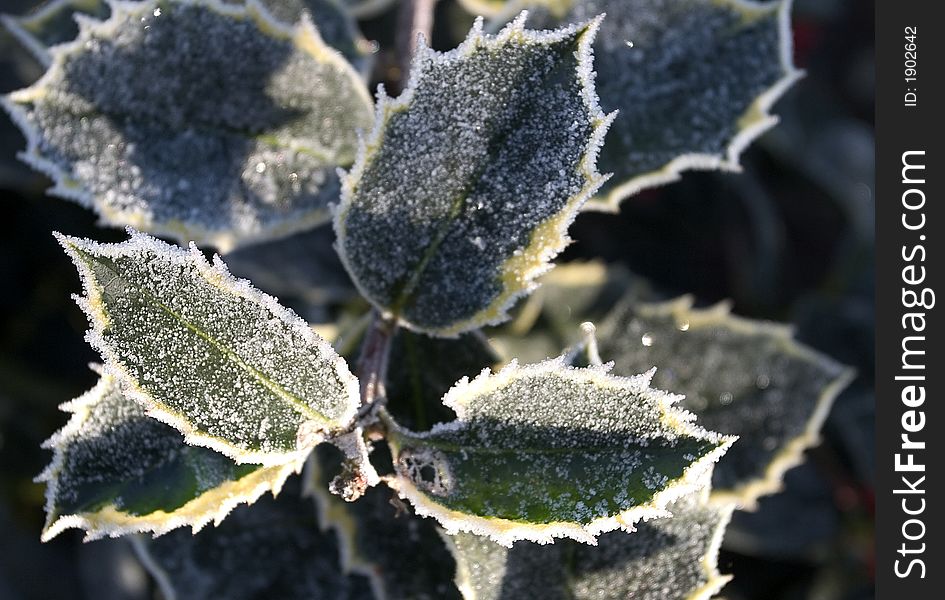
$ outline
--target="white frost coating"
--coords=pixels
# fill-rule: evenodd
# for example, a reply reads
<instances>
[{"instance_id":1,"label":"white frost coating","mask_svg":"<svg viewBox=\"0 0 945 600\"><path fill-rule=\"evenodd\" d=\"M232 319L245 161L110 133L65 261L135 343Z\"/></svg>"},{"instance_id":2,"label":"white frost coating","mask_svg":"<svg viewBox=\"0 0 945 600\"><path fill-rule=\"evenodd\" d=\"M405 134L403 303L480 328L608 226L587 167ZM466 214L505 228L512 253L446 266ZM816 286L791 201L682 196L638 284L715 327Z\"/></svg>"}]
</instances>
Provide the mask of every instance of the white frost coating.
<instances>
[{"instance_id":1,"label":"white frost coating","mask_svg":"<svg viewBox=\"0 0 945 600\"><path fill-rule=\"evenodd\" d=\"M331 429L341 429L353 420L360 402L359 385L342 358L335 353L330 344L316 335L306 323L291 310L280 305L276 299L254 288L248 281L234 278L217 255L211 265L193 243L187 251L128 228L130 239L118 244L105 244L55 233L57 239L72 259L81 275L85 296L75 298L89 319L91 327L85 337L105 358L105 371L119 379L125 393L145 407L149 415L181 431L187 443L213 449L241 463L251 463L269 466L291 464L300 466L313 447L324 439ZM342 384L347 401L344 409L333 423L327 421L305 431L305 439L298 439L296 451L271 453L242 449L232 441L198 432L185 415L174 412L142 388L125 366L123 359L105 341L103 334L111 319L103 307L101 283L97 281L91 268L79 254L79 250L107 258L117 258L148 253L182 269L194 269L201 278L228 294L249 300L288 326L289 330L306 344L315 347Z\"/></svg>"},{"instance_id":2,"label":"white frost coating","mask_svg":"<svg viewBox=\"0 0 945 600\"><path fill-rule=\"evenodd\" d=\"M770 19L777 29L777 48L770 48L770 60L778 62L778 77L765 78L765 89L750 97L752 101L741 114L732 116L736 131L728 133L724 144L710 149L693 146L688 150L678 147L675 158L661 160L658 167L651 166L636 172L628 167L628 173L621 173L616 140L611 139L604 151L606 168L614 171L617 185L607 187L584 205L585 210L617 212L620 201L644 189L676 181L686 169L740 171L739 157L749 144L777 123L777 117L770 113L770 108L803 73L794 66L790 20L791 0L763 3L750 0L698 0L686 3L662 2L651 0L512 0L493 18L492 26L506 22L522 8L535 7L547 22L554 23L563 19L578 20L603 10L611 13L611 25L624 22L630 25L610 30L605 27L598 39L598 53L609 60L598 62L598 67L609 80L620 76L619 70L636 68L637 64L628 49L627 43L636 41L635 48L642 48L638 40L625 39L639 27L653 29L653 24L645 25L653 12L656 19L673 18L670 13L686 6L736 14L748 22L763 19ZM645 83L656 89L666 86L683 85L680 75L658 70ZM621 106L628 110L632 108L617 90L600 90L605 106ZM667 135L687 136L686 121L667 123ZM655 57L647 56L647 60L664 60L673 48L662 51L653 46L646 49L657 53ZM619 119L612 136L634 132L624 130ZM715 101L723 106L727 99L716 96ZM723 42L726 31L719 31L717 37ZM690 27L703 26L702 21L695 21ZM633 94L642 94L644 90L634 89ZM769 58L767 49L762 58ZM703 27L714 27L710 22Z\"/></svg>"},{"instance_id":3,"label":"white frost coating","mask_svg":"<svg viewBox=\"0 0 945 600\"><path fill-rule=\"evenodd\" d=\"M85 530L85 542L108 537L118 537L129 534L146 532L158 536L180 527L190 526L194 534L211 522L218 526L237 505L253 503L267 491L276 496L289 476L300 471L304 463L303 459L272 467L264 467L235 481L227 481L216 487L206 491L169 513L159 510L146 515L134 515L123 511L111 503L95 511L60 515L53 519L61 480L71 444L90 435L96 435L94 423L90 423L92 409L109 394L119 393L117 381L109 373L102 373L96 385L78 398L60 405L61 410L72 414L67 424L43 443L42 447L54 450L52 462L33 481L46 483L45 510L49 517L40 539L47 542L66 530L73 528ZM100 368L96 365L92 368L98 372Z\"/></svg>"},{"instance_id":4,"label":"white frost coating","mask_svg":"<svg viewBox=\"0 0 945 600\"><path fill-rule=\"evenodd\" d=\"M718 0L721 6L729 5L740 11L755 14L777 11L780 44L779 59L783 73L782 77L763 93L758 96L742 117L745 122L736 135L729 143L724 154L713 154L695 153L681 155L657 171L631 179L610 191L606 198L594 198L585 204L584 209L605 212L617 212L621 201L644 189L678 181L685 170L720 170L734 172L741 172L740 156L752 142L779 122L779 117L770 113L770 109L790 87L805 74L793 65L793 38L791 30L790 16L793 0L782 0L769 4L755 2L751 0Z\"/></svg>"},{"instance_id":5,"label":"white frost coating","mask_svg":"<svg viewBox=\"0 0 945 600\"><path fill-rule=\"evenodd\" d=\"M701 416L708 428L741 435L741 441L717 469L711 499L721 503L735 502L741 509L755 509L759 497L780 491L785 472L803 462L804 451L820 442L820 431L836 397L851 381L856 372L795 341L793 327L779 323L756 321L731 314L731 302L722 302L706 308L694 308L693 296L684 296L664 303L622 303L602 326L601 344L621 372L629 372L657 361L662 366L660 385L687 392L686 406ZM651 346L643 348L637 339L644 330L652 337Z\"/></svg>"},{"instance_id":6,"label":"white frost coating","mask_svg":"<svg viewBox=\"0 0 945 600\"><path fill-rule=\"evenodd\" d=\"M685 468L681 477L670 482L655 472L654 487L666 486L654 494L651 500L610 517L599 517L583 525L575 522L527 523L495 517L484 517L465 513L440 504L421 491L413 481L402 472L384 478L385 482L413 505L418 515L434 517L449 534L467 532L487 537L508 548L517 540L527 540L543 544L553 543L555 538L569 538L595 546L597 536L605 532L621 529L632 533L636 522L672 515L667 507L677 499L696 492L703 488L714 465L737 438L709 432L693 423L694 414L674 406L682 397L649 388L655 369L633 377L617 377L609 375L612 364L579 369L568 366L564 356L535 364L521 367L514 361L494 375L487 368L475 379L464 378L446 394L443 402L457 413L458 419L454 422L437 424L428 433L407 432L392 422L395 460L400 452L397 433L408 433L412 439L421 441L439 434L464 430L470 417L471 401L502 388L517 379L546 374L581 383L591 383L596 386L627 391L657 404L661 414L661 426L680 435L719 443L717 447L691 463Z\"/></svg>"},{"instance_id":7,"label":"white frost coating","mask_svg":"<svg viewBox=\"0 0 945 600\"><path fill-rule=\"evenodd\" d=\"M240 153L235 132L216 137L199 133L201 127L169 128L167 138L159 141L166 154L196 152L198 148L213 159L200 174L174 166L173 158L160 157L164 162L134 155L136 143L126 135L135 127L100 121L94 107L67 87L68 64L103 40L117 40L134 34L126 26L140 15L143 20L157 17L156 1L136 2L108 1L112 16L104 22L76 13L80 33L74 41L45 49L50 58L49 68L41 79L28 88L0 97L0 103L25 135L28 147L17 157L55 181L48 193L97 211L103 225L127 225L184 241L196 238L226 252L242 244L281 237L324 223L328 217L327 202L337 192L336 165L351 163L356 127L366 126L372 103L359 74L338 51L326 45L308 18L293 27L276 21L257 0L235 5L218 0L172 0L173 8L206 8L210 13L254 25L261 39L291 46L295 58L308 61L309 77L319 77L321 86L313 86L296 72L298 65L285 62L286 73L270 73L269 89L291 98L280 98L286 109L312 111L301 99L307 94L303 84L318 90L329 87L349 100L344 123L326 115L319 123L300 131L289 123L268 130L258 121L245 136L244 158L250 164L268 164L268 173L243 170L219 149L229 143L228 153ZM71 123L72 137L88 136L91 146L81 151L92 153L74 158L60 148L53 148L59 157L44 151L44 146L79 144L75 140L63 138L50 143L44 136L63 123L50 123L50 116L27 106L51 97L65 105L52 107L60 112L71 106L92 116ZM186 204L179 197L189 189L204 197ZM327 134L335 136L332 148L324 144ZM279 139L276 147L265 135ZM136 125L147 124L147 117Z\"/></svg>"},{"instance_id":8,"label":"white frost coating","mask_svg":"<svg viewBox=\"0 0 945 600\"><path fill-rule=\"evenodd\" d=\"M381 85L377 93L375 123L371 132L360 141L358 155L352 168L343 174L341 202L335 210L334 225L337 234L339 255L360 291L388 316L397 316L402 324L408 328L446 337L455 337L464 331L508 320L508 310L518 299L536 289L535 279L553 267L550 262L570 241L567 230L580 208L609 178L597 172L596 162L605 134L616 116L616 112L604 115L594 88L593 41L603 16L583 25L575 25L553 31L531 31L524 28L527 12L523 12L495 36L484 35L482 18L476 20L465 41L453 51L441 53L430 48L421 37L418 44L407 86L397 99L389 98ZM579 169L586 182L582 189L570 198L562 210L549 216L534 229L532 239L507 259L495 276L501 279L502 288L498 296L472 316L435 329L418 325L402 315L392 315L390 307L379 304L357 275L358 271L346 249L347 219L366 169L374 160L384 142L384 131L394 113L409 110L414 96L424 77L424 64L448 65L460 63L479 49L498 49L514 41L542 45L550 45L567 39L583 29L578 45L576 73L584 106L592 122L592 132L584 150ZM477 247L482 248L482 240L477 238Z\"/></svg>"}]
</instances>

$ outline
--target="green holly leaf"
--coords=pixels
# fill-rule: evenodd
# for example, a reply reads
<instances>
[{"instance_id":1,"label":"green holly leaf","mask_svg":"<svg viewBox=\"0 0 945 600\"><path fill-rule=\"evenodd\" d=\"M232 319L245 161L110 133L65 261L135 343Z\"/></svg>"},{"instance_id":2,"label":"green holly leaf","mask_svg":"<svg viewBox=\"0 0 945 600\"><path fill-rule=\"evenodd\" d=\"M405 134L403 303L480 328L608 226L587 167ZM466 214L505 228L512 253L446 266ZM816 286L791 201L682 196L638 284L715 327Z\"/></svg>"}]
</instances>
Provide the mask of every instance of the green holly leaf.
<instances>
[{"instance_id":1,"label":"green holly leaf","mask_svg":"<svg viewBox=\"0 0 945 600\"><path fill-rule=\"evenodd\" d=\"M739 157L747 146L778 121L769 108L802 74L794 67L790 21L790 0L759 2L740 0L513 0L495 20L505 22L523 8L534 7L537 20L545 26L582 21L602 13L607 13L594 46L598 91L603 109L620 111L605 141L598 164L603 171L615 174L587 204L584 209L617 211L620 201L644 189L677 180L683 171L694 169L740 170Z\"/></svg>"},{"instance_id":2,"label":"green holly leaf","mask_svg":"<svg viewBox=\"0 0 945 600\"><path fill-rule=\"evenodd\" d=\"M50 49L53 60L48 72L34 85L6 96L2 103L27 137L28 147L21 158L56 181L50 193L71 199L96 211L105 225L129 225L185 241L193 239L227 251L238 245L308 229L327 220L329 203L337 199L339 188L335 170L354 161L358 130L370 126L371 103L360 77L343 57L327 46L307 19L294 28L278 23L254 3L239 7L211 1L154 0L114 5L107 22L82 19L76 41Z\"/></svg>"},{"instance_id":3,"label":"green holly leaf","mask_svg":"<svg viewBox=\"0 0 945 600\"><path fill-rule=\"evenodd\" d=\"M713 497L737 502L744 507L753 507L759 496L779 491L783 473L801 461L805 449L819 442L819 432L835 397L851 380L853 371L794 341L790 327L731 316L728 305L722 304L706 309L693 309L693 298L686 296L664 304L623 303L598 327L599 350L605 360L613 360L615 374L633 373L656 366L654 385L686 396L682 406L697 415L700 423L713 430L739 436L739 440L714 469Z\"/></svg>"},{"instance_id":4,"label":"green holly leaf","mask_svg":"<svg viewBox=\"0 0 945 600\"><path fill-rule=\"evenodd\" d=\"M44 444L54 451L54 459L37 480L46 482L46 505L47 519L41 539L48 541L69 527L85 529L87 540L138 532L150 532L159 535L177 527L190 526L195 533L212 521L218 525L236 505L252 503L267 491L277 494L288 476L301 470L302 460L275 466L241 465L209 449L186 445L178 431L147 416L145 409L123 393L115 376L103 374L96 386L85 394L60 407L73 415L67 425Z\"/></svg>"},{"instance_id":5,"label":"green holly leaf","mask_svg":"<svg viewBox=\"0 0 945 600\"><path fill-rule=\"evenodd\" d=\"M716 594L730 578L719 574L717 567L717 554L733 508L702 504L697 495L680 499L671 506L673 517L640 523L634 533L614 532L601 535L596 548L567 541L545 546L519 541L511 549L500 546L483 537L465 533L445 537L457 561L456 582L465 600L513 600L518 598L535 597L551 600L706 600Z\"/></svg>"},{"instance_id":6,"label":"green holly leaf","mask_svg":"<svg viewBox=\"0 0 945 600\"><path fill-rule=\"evenodd\" d=\"M502 320L516 299L534 289L533 279L550 268L549 260L567 244L566 229L583 203L605 179L595 170L595 156L610 119L600 111L593 87L590 47L599 21L550 32L525 31L524 15L495 36L483 35L478 21L464 43L451 53L438 53L424 46L418 48L407 90L395 101L381 94L374 131L364 142L357 162L344 181L341 204L335 218L339 252L358 287L378 308L412 329L446 337Z\"/></svg>"},{"instance_id":7,"label":"green holly leaf","mask_svg":"<svg viewBox=\"0 0 945 600\"><path fill-rule=\"evenodd\" d=\"M245 600L268 598L283 600L310 600L314 599L361 600L373 597L369 583L365 578L342 573L338 559L339 548L333 536L320 531L311 499L301 497L295 486L289 486L276 498L264 497L252 507L238 507L220 527L206 529L194 535L178 530L154 539L135 538L135 547L142 562L157 582L165 599L202 600L208 599Z\"/></svg>"},{"instance_id":8,"label":"green holly leaf","mask_svg":"<svg viewBox=\"0 0 945 600\"><path fill-rule=\"evenodd\" d=\"M442 400L457 413L457 420L418 434L399 427L388 418L396 474L387 483L412 503L419 515L435 517L449 532L467 531L487 536L506 546L519 539L547 543L562 536L593 544L599 534L619 528L631 529L637 521L665 515L667 503L700 487L701 479L734 440L707 431L692 423L692 415L672 406L680 398L648 387L652 372L628 378L610 376L606 367L571 368L560 358L520 368L514 361L495 375L485 371L473 381L461 380Z\"/></svg>"},{"instance_id":9,"label":"green holly leaf","mask_svg":"<svg viewBox=\"0 0 945 600\"><path fill-rule=\"evenodd\" d=\"M78 302L90 319L91 329L86 338L104 356L106 370L120 379L127 394L147 408L148 414L182 431L188 443L209 447L241 463L286 464L304 458L315 445L349 427L359 403L358 382L329 344L314 334L302 319L244 281L233 278L217 257L211 265L193 245L189 251L132 231L130 240L119 244L103 244L56 234L80 272L85 294Z\"/></svg>"}]
</instances>

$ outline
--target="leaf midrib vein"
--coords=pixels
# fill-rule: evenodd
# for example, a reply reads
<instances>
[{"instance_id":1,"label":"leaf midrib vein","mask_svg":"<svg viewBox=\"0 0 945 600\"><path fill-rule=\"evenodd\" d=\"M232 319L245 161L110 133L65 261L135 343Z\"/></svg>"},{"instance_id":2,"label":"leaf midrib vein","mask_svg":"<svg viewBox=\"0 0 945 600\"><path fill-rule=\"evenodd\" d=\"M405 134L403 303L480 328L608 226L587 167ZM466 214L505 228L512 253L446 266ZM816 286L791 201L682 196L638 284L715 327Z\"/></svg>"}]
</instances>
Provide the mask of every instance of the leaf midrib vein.
<instances>
[{"instance_id":1,"label":"leaf midrib vein","mask_svg":"<svg viewBox=\"0 0 945 600\"><path fill-rule=\"evenodd\" d=\"M237 353L214 338L155 297L142 287L122 275L109 261L99 260L98 262L114 273L116 277L122 280L132 287L144 298L150 303L170 316L203 340L212 348L216 350L238 367L253 377L265 388L305 417L319 421L329 425L333 424L332 420L309 406L296 396L268 377L263 373L243 360ZM92 260L98 258L77 248L78 251L84 254Z\"/></svg>"}]
</instances>

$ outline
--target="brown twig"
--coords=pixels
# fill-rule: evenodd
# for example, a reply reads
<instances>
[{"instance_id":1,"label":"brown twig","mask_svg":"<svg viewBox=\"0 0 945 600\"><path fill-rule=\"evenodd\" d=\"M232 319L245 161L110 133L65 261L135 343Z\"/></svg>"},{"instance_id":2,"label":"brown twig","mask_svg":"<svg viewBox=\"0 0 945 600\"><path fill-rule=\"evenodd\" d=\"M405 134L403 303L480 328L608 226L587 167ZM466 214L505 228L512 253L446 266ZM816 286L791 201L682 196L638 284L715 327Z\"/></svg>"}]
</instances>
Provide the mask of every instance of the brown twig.
<instances>
[{"instance_id":1,"label":"brown twig","mask_svg":"<svg viewBox=\"0 0 945 600\"><path fill-rule=\"evenodd\" d=\"M411 61L416 50L418 34L422 34L429 44L433 25L435 0L401 0L398 18L398 25L396 43L400 74L399 93L406 85L410 70Z\"/></svg>"},{"instance_id":2,"label":"brown twig","mask_svg":"<svg viewBox=\"0 0 945 600\"><path fill-rule=\"evenodd\" d=\"M382 403L386 398L385 383L389 359L391 341L396 328L396 324L381 318L376 312L366 332L357 366L357 372L361 385L361 411L369 411L371 406L380 399Z\"/></svg>"}]
</instances>

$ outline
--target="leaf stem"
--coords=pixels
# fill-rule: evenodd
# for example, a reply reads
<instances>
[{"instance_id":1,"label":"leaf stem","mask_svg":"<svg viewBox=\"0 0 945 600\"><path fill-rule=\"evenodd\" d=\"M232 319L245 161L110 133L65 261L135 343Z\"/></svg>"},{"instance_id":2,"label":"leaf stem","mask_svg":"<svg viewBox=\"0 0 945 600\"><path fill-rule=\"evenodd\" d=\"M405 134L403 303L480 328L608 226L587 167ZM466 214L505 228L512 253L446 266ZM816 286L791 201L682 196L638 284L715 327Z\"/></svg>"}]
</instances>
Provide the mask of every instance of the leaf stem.
<instances>
[{"instance_id":1,"label":"leaf stem","mask_svg":"<svg viewBox=\"0 0 945 600\"><path fill-rule=\"evenodd\" d=\"M396 329L396 322L385 319L375 311L371 322L365 335L357 365L358 376L361 384L361 409L365 410L377 401L386 402L386 392L385 383L387 375L391 342Z\"/></svg>"},{"instance_id":2,"label":"leaf stem","mask_svg":"<svg viewBox=\"0 0 945 600\"><path fill-rule=\"evenodd\" d=\"M409 77L411 62L416 49L418 34L422 34L427 42L430 43L433 24L434 7L436 0L401 0L398 22L396 45L397 55L399 60L400 76L399 89L402 90L406 85Z\"/></svg>"}]
</instances>

